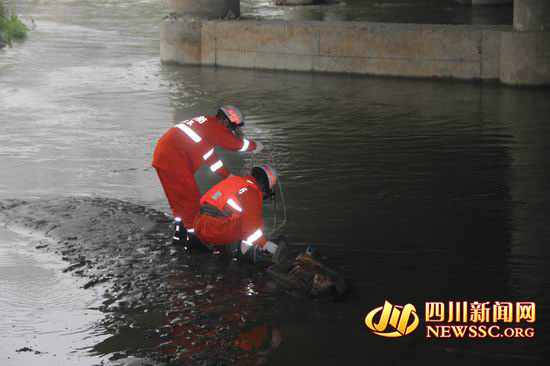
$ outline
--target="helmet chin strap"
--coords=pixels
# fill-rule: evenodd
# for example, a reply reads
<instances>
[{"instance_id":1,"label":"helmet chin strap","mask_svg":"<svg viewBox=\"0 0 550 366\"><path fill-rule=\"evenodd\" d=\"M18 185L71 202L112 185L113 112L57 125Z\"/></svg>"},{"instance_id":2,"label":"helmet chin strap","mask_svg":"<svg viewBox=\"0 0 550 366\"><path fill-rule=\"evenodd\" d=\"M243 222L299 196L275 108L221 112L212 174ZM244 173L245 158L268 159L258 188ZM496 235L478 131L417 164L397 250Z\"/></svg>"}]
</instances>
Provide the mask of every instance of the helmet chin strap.
<instances>
[{"instance_id":1,"label":"helmet chin strap","mask_svg":"<svg viewBox=\"0 0 550 366\"><path fill-rule=\"evenodd\" d=\"M271 190L270 189L267 193L263 193L263 200L265 200L275 196L275 191Z\"/></svg>"},{"instance_id":2,"label":"helmet chin strap","mask_svg":"<svg viewBox=\"0 0 550 366\"><path fill-rule=\"evenodd\" d=\"M265 234L271 236L277 231L285 225L286 221L286 206L283 193L282 183L279 176L279 180L277 186L279 190L278 196L280 197L282 206L283 216L282 220L278 226L277 223L277 201L275 193L275 190L271 190L268 197L271 197L272 197L272 201L273 205L272 204L273 220L273 227L271 231ZM264 199L268 198L264 196Z\"/></svg>"},{"instance_id":3,"label":"helmet chin strap","mask_svg":"<svg viewBox=\"0 0 550 366\"><path fill-rule=\"evenodd\" d=\"M240 137L244 137L244 135L240 126L236 126L232 124L231 124L230 128L234 133L235 135Z\"/></svg>"},{"instance_id":4,"label":"helmet chin strap","mask_svg":"<svg viewBox=\"0 0 550 366\"><path fill-rule=\"evenodd\" d=\"M282 221L277 226L277 202L275 193L275 189L271 190L267 193L262 192L263 200L270 198L272 198L273 204L272 208L273 214L273 229L267 234L272 235L286 224L286 204L284 198L282 182L280 176L276 185L279 191L279 196L281 200L283 215ZM251 170L254 165L255 159L255 154L256 153L252 152L248 164L249 166L245 168L245 172L244 175ZM269 153L272 165L274 165L274 161L273 152L270 148L264 147L267 152Z\"/></svg>"}]
</instances>

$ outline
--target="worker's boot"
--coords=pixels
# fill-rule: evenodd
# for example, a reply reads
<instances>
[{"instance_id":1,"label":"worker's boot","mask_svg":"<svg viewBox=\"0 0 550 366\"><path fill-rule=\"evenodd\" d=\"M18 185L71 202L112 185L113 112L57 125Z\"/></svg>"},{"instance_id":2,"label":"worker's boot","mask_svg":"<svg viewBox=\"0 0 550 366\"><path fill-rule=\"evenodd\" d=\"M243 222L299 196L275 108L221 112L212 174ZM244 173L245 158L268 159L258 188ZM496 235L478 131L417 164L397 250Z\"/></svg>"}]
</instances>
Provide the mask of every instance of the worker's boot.
<instances>
[{"instance_id":1,"label":"worker's boot","mask_svg":"<svg viewBox=\"0 0 550 366\"><path fill-rule=\"evenodd\" d=\"M180 246L185 244L187 241L187 231L183 225L182 224L181 219L180 217L176 217L173 223L172 232L172 245Z\"/></svg>"},{"instance_id":2,"label":"worker's boot","mask_svg":"<svg viewBox=\"0 0 550 366\"><path fill-rule=\"evenodd\" d=\"M269 252L256 245L248 245L241 241L241 246L240 251L241 255L237 258L240 260L243 260L251 262L255 264L266 263L271 263L273 259L273 255Z\"/></svg>"},{"instance_id":3,"label":"worker's boot","mask_svg":"<svg viewBox=\"0 0 550 366\"><path fill-rule=\"evenodd\" d=\"M187 241L184 246L186 251L190 253L201 253L206 252L211 253L214 251L202 244L199 238L191 232L187 232Z\"/></svg>"}]
</instances>

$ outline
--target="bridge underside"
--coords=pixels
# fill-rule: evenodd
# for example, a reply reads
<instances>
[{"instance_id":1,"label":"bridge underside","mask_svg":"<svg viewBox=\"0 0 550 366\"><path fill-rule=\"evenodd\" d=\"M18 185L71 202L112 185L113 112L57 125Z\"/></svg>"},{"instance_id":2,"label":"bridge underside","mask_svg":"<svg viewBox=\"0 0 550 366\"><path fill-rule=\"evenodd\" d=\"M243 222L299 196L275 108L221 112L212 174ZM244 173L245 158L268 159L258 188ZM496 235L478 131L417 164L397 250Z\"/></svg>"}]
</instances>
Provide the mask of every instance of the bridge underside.
<instances>
[{"instance_id":1,"label":"bridge underside","mask_svg":"<svg viewBox=\"0 0 550 366\"><path fill-rule=\"evenodd\" d=\"M409 77L448 78L479 80L491 80L513 85L542 86L550 85L550 0L514 0L514 26L425 25L326 21L231 21L240 15L240 0L205 0L200 2L188 0L170 0L171 15L163 19L161 26L161 61L173 63L281 70L352 73Z\"/></svg>"}]
</instances>

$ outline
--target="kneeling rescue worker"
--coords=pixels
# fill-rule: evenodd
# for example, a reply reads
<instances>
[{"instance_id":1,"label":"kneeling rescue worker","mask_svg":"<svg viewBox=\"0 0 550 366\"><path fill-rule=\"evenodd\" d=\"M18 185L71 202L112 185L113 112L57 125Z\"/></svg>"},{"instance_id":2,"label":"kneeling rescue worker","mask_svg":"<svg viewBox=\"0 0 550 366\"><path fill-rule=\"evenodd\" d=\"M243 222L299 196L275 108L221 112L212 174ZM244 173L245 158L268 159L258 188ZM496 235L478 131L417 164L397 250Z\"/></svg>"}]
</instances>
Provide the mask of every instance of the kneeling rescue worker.
<instances>
[{"instance_id":1,"label":"kneeling rescue worker","mask_svg":"<svg viewBox=\"0 0 550 366\"><path fill-rule=\"evenodd\" d=\"M201 116L181 122L170 129L160 138L155 148L152 165L156 170L175 219L173 244L185 244L189 241L197 241L193 234L193 222L200 209L200 193L193 174L206 162L212 171L224 178L232 175L213 150L216 145L229 150L245 152L260 152L263 148L263 144L258 141L248 140L237 135L244 123L244 118L240 110L233 106L224 106L218 110L216 116ZM189 235L180 235L179 231L182 227L182 220L184 228L188 229Z\"/></svg>"},{"instance_id":2,"label":"kneeling rescue worker","mask_svg":"<svg viewBox=\"0 0 550 366\"><path fill-rule=\"evenodd\" d=\"M232 176L218 183L202 196L200 200L201 207L200 212L194 223L194 232L206 246L228 246L234 255L244 255L255 263L268 260L277 249L277 245L265 238L262 231L263 225L263 219L262 208L263 200L274 195L273 188L277 180L277 172L271 167L266 165L252 167L251 176Z\"/></svg>"}]
</instances>

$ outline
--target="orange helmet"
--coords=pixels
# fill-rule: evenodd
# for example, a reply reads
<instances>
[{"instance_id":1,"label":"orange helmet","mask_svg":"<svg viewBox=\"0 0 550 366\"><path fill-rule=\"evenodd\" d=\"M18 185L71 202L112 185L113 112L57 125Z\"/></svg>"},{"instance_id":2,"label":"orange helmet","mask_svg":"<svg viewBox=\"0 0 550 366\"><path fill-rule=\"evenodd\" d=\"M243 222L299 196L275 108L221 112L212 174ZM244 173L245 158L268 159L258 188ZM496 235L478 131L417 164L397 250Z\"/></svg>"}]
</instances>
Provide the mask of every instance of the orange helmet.
<instances>
[{"instance_id":1,"label":"orange helmet","mask_svg":"<svg viewBox=\"0 0 550 366\"><path fill-rule=\"evenodd\" d=\"M221 111L227 118L230 122L232 128L235 128L244 126L244 117L241 111L236 107L231 105L226 105L228 106L224 106L219 109L218 113Z\"/></svg>"},{"instance_id":2,"label":"orange helmet","mask_svg":"<svg viewBox=\"0 0 550 366\"><path fill-rule=\"evenodd\" d=\"M267 165L263 165L261 166L255 166L252 168L251 175L255 177L259 177L259 183L263 182L267 185L264 189L268 192L272 190L276 183L278 178L278 174L275 169Z\"/></svg>"}]
</instances>

